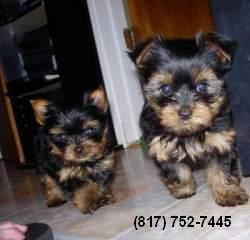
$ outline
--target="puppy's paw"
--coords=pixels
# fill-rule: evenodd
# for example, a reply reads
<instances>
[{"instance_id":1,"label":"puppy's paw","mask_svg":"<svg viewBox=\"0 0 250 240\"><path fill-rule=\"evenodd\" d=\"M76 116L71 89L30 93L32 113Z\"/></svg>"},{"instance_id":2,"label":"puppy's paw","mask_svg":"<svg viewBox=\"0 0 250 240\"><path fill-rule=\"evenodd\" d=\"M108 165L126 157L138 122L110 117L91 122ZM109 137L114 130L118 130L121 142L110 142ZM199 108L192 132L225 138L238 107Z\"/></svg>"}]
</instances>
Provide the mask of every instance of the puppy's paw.
<instances>
[{"instance_id":1,"label":"puppy's paw","mask_svg":"<svg viewBox=\"0 0 250 240\"><path fill-rule=\"evenodd\" d=\"M67 202L67 199L61 187L57 182L57 181L50 176L49 175L45 175L41 177L41 181L44 188L44 194L47 201L46 203L48 207L54 207L59 206Z\"/></svg>"},{"instance_id":2,"label":"puppy's paw","mask_svg":"<svg viewBox=\"0 0 250 240\"><path fill-rule=\"evenodd\" d=\"M65 199L48 199L46 203L48 207L57 207L62 205L68 201Z\"/></svg>"},{"instance_id":3,"label":"puppy's paw","mask_svg":"<svg viewBox=\"0 0 250 240\"><path fill-rule=\"evenodd\" d=\"M168 184L167 186L172 196L176 198L177 199L181 199L190 197L195 194L196 190L196 184L194 180L191 180L191 181L184 184L185 183L176 184L178 183L172 184Z\"/></svg>"},{"instance_id":4,"label":"puppy's paw","mask_svg":"<svg viewBox=\"0 0 250 240\"><path fill-rule=\"evenodd\" d=\"M91 214L97 209L105 204L105 200L102 198L97 199L93 200L93 199L85 201L80 204L77 205L77 206L82 213L87 214Z\"/></svg>"},{"instance_id":5,"label":"puppy's paw","mask_svg":"<svg viewBox=\"0 0 250 240\"><path fill-rule=\"evenodd\" d=\"M112 204L116 202L115 198L114 197L112 192L107 192L109 193L105 193L105 204L108 204L106 205L111 204Z\"/></svg>"},{"instance_id":6,"label":"puppy's paw","mask_svg":"<svg viewBox=\"0 0 250 240\"><path fill-rule=\"evenodd\" d=\"M72 199L74 204L79 208L81 212L86 213L92 213L98 208L106 204L109 200L103 191L98 187L96 183L92 182L90 182L85 184L74 193L73 199ZM110 196L110 200L112 199Z\"/></svg>"},{"instance_id":7,"label":"puppy's paw","mask_svg":"<svg viewBox=\"0 0 250 240\"><path fill-rule=\"evenodd\" d=\"M233 206L245 204L248 202L249 196L245 190L241 187L237 185L225 185L224 187L216 190L214 190L214 195L216 203L222 206Z\"/></svg>"},{"instance_id":8,"label":"puppy's paw","mask_svg":"<svg viewBox=\"0 0 250 240\"><path fill-rule=\"evenodd\" d=\"M47 201L46 203L48 207L55 207L60 206L65 203L67 202L67 200L64 194L59 188L56 187L52 190L48 189L46 193L46 197Z\"/></svg>"}]
</instances>

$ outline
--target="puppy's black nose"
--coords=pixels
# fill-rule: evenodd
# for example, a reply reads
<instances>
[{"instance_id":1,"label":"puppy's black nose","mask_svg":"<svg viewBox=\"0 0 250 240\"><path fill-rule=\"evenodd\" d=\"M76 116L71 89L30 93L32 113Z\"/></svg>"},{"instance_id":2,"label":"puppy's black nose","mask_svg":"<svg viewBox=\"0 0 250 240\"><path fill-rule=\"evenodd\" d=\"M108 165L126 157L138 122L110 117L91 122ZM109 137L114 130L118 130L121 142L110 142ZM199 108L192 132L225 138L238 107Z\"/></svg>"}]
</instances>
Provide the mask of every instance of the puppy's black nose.
<instances>
[{"instance_id":1,"label":"puppy's black nose","mask_svg":"<svg viewBox=\"0 0 250 240\"><path fill-rule=\"evenodd\" d=\"M78 146L79 147L75 147L75 152L79 154L82 154L83 152L83 148Z\"/></svg>"},{"instance_id":2,"label":"puppy's black nose","mask_svg":"<svg viewBox=\"0 0 250 240\"><path fill-rule=\"evenodd\" d=\"M188 106L185 106L181 107L181 108L178 113L180 117L182 120L186 120L190 118L192 113L192 111L190 107Z\"/></svg>"}]
</instances>

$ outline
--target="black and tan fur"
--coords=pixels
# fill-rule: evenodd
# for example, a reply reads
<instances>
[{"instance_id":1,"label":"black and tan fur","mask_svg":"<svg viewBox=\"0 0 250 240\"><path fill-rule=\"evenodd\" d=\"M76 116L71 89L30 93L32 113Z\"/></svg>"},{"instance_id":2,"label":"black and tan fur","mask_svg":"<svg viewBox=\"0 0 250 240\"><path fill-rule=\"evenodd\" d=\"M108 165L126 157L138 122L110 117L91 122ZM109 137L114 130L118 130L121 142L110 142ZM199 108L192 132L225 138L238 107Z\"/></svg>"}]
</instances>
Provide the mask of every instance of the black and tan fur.
<instances>
[{"instance_id":1,"label":"black and tan fur","mask_svg":"<svg viewBox=\"0 0 250 240\"><path fill-rule=\"evenodd\" d=\"M86 104L82 107L66 108L59 107L48 101L43 99L32 100L31 103L34 110L36 120L40 126L39 132L35 139L35 145L37 157L37 165L47 201L48 207L59 205L65 202L69 199L84 213L90 213L99 207L112 201L112 195L110 185L112 181L114 169L114 161L111 144L109 126L106 115L108 107L107 101L102 87L89 94L85 99Z\"/></svg>"},{"instance_id":2,"label":"black and tan fur","mask_svg":"<svg viewBox=\"0 0 250 240\"><path fill-rule=\"evenodd\" d=\"M208 182L211 187L216 202L223 206L232 206L247 203L248 195L240 185L241 174L236 146L235 131L233 127L225 79L225 75L231 68L236 46L235 42L214 33L203 34L199 32L195 39L170 40L160 37L150 39L140 44L129 54L137 67L143 88L145 103L141 116L140 123L144 138L148 147L150 156L155 159L161 170L161 174L167 187L172 195L177 198L185 198L195 194L196 184L192 174L192 169L198 166L207 166L208 172Z\"/></svg>"}]
</instances>

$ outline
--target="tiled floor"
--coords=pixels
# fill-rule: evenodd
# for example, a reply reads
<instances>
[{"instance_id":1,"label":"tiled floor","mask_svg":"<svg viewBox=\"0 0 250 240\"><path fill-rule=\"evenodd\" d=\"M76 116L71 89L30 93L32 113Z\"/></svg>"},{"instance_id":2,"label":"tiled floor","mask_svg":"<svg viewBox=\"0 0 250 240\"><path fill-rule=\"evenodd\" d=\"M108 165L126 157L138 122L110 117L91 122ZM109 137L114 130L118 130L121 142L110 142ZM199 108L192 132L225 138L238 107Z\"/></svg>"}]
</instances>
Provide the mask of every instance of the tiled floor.
<instances>
[{"instance_id":1,"label":"tiled floor","mask_svg":"<svg viewBox=\"0 0 250 240\"><path fill-rule=\"evenodd\" d=\"M118 159L117 173L113 188L114 193L116 197L116 203L99 209L92 215L82 215L70 202L58 208L47 208L41 191L39 182L33 170L18 170L11 166L0 163L0 184L1 188L0 201L0 220L12 220L19 223L42 222L49 224L52 228L56 239L121 239L152 240L156 239L183 240L206 239L221 240L225 239L236 240L250 239L250 203L239 207L227 208L220 207L215 204L206 183L204 171L200 171L195 174L199 187L196 195L191 198L183 200L175 200L169 194L160 179L156 168L152 160L148 159L140 149L129 149L119 154ZM189 227L171 226L171 221L170 216L193 216L197 222L200 216L214 216L217 218L220 216L231 216L231 227L211 227L204 223L204 227L199 226ZM143 228L135 231L134 224L134 218L137 216L165 216L167 220L167 226L165 230L161 230L163 223L163 217L159 222L159 226L150 228L149 224ZM243 180L243 186L250 192L250 177Z\"/></svg>"}]
</instances>

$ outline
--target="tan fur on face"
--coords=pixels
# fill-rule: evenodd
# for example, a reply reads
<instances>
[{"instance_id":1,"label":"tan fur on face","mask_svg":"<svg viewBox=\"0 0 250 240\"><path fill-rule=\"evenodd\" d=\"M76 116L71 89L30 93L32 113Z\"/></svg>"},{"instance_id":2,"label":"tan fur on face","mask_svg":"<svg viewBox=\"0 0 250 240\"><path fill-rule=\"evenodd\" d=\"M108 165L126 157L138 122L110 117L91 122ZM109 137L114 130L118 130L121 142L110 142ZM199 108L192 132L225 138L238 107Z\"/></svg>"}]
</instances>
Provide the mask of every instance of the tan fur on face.
<instances>
[{"instance_id":1,"label":"tan fur on face","mask_svg":"<svg viewBox=\"0 0 250 240\"><path fill-rule=\"evenodd\" d=\"M82 129L86 129L91 127L94 128L98 127L99 126L99 122L96 120L90 120L88 121L83 123L82 125Z\"/></svg>"},{"instance_id":2,"label":"tan fur on face","mask_svg":"<svg viewBox=\"0 0 250 240\"><path fill-rule=\"evenodd\" d=\"M194 108L193 109L192 117L191 118L191 122L195 125L201 125L206 126L206 127L211 125L212 123L213 115L212 115L210 110L208 106L202 103L196 103Z\"/></svg>"},{"instance_id":3,"label":"tan fur on face","mask_svg":"<svg viewBox=\"0 0 250 240\"><path fill-rule=\"evenodd\" d=\"M51 150L51 154L52 154L56 155L62 159L66 164L72 162L83 162L87 160L90 161L92 158L97 159L101 157L102 157L104 151L107 144L107 127L104 131L103 136L100 142L96 142L90 139L86 140L83 141L82 144L78 145L73 144L69 145L68 145L63 149L59 149L56 145L51 142L50 141ZM79 156L75 151L75 148L80 146L83 148L84 152L83 156Z\"/></svg>"},{"instance_id":4,"label":"tan fur on face","mask_svg":"<svg viewBox=\"0 0 250 240\"><path fill-rule=\"evenodd\" d=\"M247 202L249 197L245 190L239 186L239 179L231 175L230 176L230 182L227 178L227 177L219 165L215 163L213 163L209 166L208 171L208 184L209 184L211 188L216 201L219 205L226 206L233 206L243 204Z\"/></svg>"},{"instance_id":5,"label":"tan fur on face","mask_svg":"<svg viewBox=\"0 0 250 240\"><path fill-rule=\"evenodd\" d=\"M191 109L193 110L191 118L185 122L182 121L179 117L178 113L179 107L177 106L172 105L168 105L161 110L161 111L156 113L160 116L159 117L162 125L166 126L167 128L172 130L175 134L180 135L188 135L196 133L196 132L201 130L212 125L213 115L212 111L211 110L207 105L200 103L196 103L194 107Z\"/></svg>"},{"instance_id":6,"label":"tan fur on face","mask_svg":"<svg viewBox=\"0 0 250 240\"><path fill-rule=\"evenodd\" d=\"M98 162L97 165L102 171L111 170L113 170L115 161L114 159L114 155L112 152L110 155L106 157L104 161Z\"/></svg>"},{"instance_id":7,"label":"tan fur on face","mask_svg":"<svg viewBox=\"0 0 250 240\"><path fill-rule=\"evenodd\" d=\"M62 158L63 156L63 152L55 145L51 142L49 143L51 147L51 152L50 153L54 155L56 155Z\"/></svg>"},{"instance_id":8,"label":"tan fur on face","mask_svg":"<svg viewBox=\"0 0 250 240\"><path fill-rule=\"evenodd\" d=\"M106 142L99 142L97 143L91 140L84 142L84 148L87 154L86 153L86 157L90 158L92 156L96 156L96 158L97 158L101 157L104 151L106 144Z\"/></svg>"},{"instance_id":9,"label":"tan fur on face","mask_svg":"<svg viewBox=\"0 0 250 240\"><path fill-rule=\"evenodd\" d=\"M63 129L59 127L53 127L55 128L51 128L49 131L50 134L64 134L65 133L64 129Z\"/></svg>"},{"instance_id":10,"label":"tan fur on face","mask_svg":"<svg viewBox=\"0 0 250 240\"><path fill-rule=\"evenodd\" d=\"M166 72L156 72L148 79L151 81L156 81L160 83L161 85L168 84L166 85L171 85L173 81L173 77L170 73Z\"/></svg>"},{"instance_id":11,"label":"tan fur on face","mask_svg":"<svg viewBox=\"0 0 250 240\"><path fill-rule=\"evenodd\" d=\"M206 132L205 137L205 147L208 152L209 152L215 149L221 154L222 154L231 150L232 144L236 143L235 142L235 133L234 129L232 129L228 131L216 132Z\"/></svg>"},{"instance_id":12,"label":"tan fur on face","mask_svg":"<svg viewBox=\"0 0 250 240\"><path fill-rule=\"evenodd\" d=\"M214 72L210 69L205 69L207 70L200 70L202 71L196 70L196 71L194 70L195 73L193 74L195 77L194 79L195 83L199 83L201 81L208 80L217 79L217 78Z\"/></svg>"},{"instance_id":13,"label":"tan fur on face","mask_svg":"<svg viewBox=\"0 0 250 240\"><path fill-rule=\"evenodd\" d=\"M77 156L75 152L76 145L74 144L70 144L72 145L67 145L63 150L63 160L66 161L75 161L77 160Z\"/></svg>"},{"instance_id":14,"label":"tan fur on face","mask_svg":"<svg viewBox=\"0 0 250 240\"><path fill-rule=\"evenodd\" d=\"M45 193L47 201L47 205L50 206L51 206L62 203L66 201L66 197L65 197L63 192L61 188L57 182L51 177L48 175L44 175L46 176L41 177L41 181L45 189Z\"/></svg>"},{"instance_id":15,"label":"tan fur on face","mask_svg":"<svg viewBox=\"0 0 250 240\"><path fill-rule=\"evenodd\" d=\"M220 97L215 100L217 101L215 101L209 105L214 116L218 114L220 110L222 105L224 104L225 100L225 96L220 96Z\"/></svg>"},{"instance_id":16,"label":"tan fur on face","mask_svg":"<svg viewBox=\"0 0 250 240\"><path fill-rule=\"evenodd\" d=\"M75 148L79 146L79 145L72 144L67 146L63 149L59 149L58 147L53 144L51 144L52 148L51 153L60 157L66 164L70 162L83 162L87 160L91 160L91 158L100 158L102 155L105 147L105 143L101 142L102 143L97 143L91 140L87 140L82 143L82 146L84 150L84 155L82 156L77 156L79 155L75 152Z\"/></svg>"},{"instance_id":17,"label":"tan fur on face","mask_svg":"<svg viewBox=\"0 0 250 240\"><path fill-rule=\"evenodd\" d=\"M156 72L150 77L149 81L144 87L145 96L148 102L150 102L152 105L154 102L155 98L161 96L161 87L164 85L171 85L173 81L173 77L170 73L166 72Z\"/></svg>"}]
</instances>

